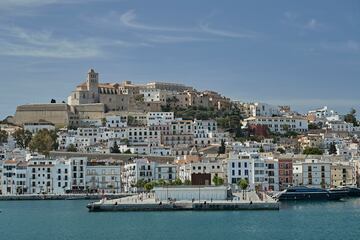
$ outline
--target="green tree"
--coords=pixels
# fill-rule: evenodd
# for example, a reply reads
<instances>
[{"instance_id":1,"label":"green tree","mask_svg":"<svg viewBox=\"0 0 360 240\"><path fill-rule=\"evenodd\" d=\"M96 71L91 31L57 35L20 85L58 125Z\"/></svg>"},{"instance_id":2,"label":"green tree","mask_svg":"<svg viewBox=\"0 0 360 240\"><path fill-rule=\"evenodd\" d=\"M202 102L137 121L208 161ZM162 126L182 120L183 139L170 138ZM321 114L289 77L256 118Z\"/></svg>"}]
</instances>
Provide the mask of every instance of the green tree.
<instances>
[{"instance_id":1,"label":"green tree","mask_svg":"<svg viewBox=\"0 0 360 240\"><path fill-rule=\"evenodd\" d=\"M259 152L261 153L265 152L263 146L260 146Z\"/></svg>"},{"instance_id":2,"label":"green tree","mask_svg":"<svg viewBox=\"0 0 360 240\"><path fill-rule=\"evenodd\" d=\"M132 154L131 150L129 149L128 149L122 153L126 154Z\"/></svg>"},{"instance_id":3,"label":"green tree","mask_svg":"<svg viewBox=\"0 0 360 240\"><path fill-rule=\"evenodd\" d=\"M144 95L142 94L137 95L135 97L135 101L138 102L144 102Z\"/></svg>"},{"instance_id":4,"label":"green tree","mask_svg":"<svg viewBox=\"0 0 360 240\"><path fill-rule=\"evenodd\" d=\"M3 143L7 142L8 138L8 133L4 130L0 130L0 143Z\"/></svg>"},{"instance_id":5,"label":"green tree","mask_svg":"<svg viewBox=\"0 0 360 240\"><path fill-rule=\"evenodd\" d=\"M245 179L241 179L238 183L238 185L242 191L243 193L243 198L245 201L245 190L248 188L249 184L247 180Z\"/></svg>"},{"instance_id":6,"label":"green tree","mask_svg":"<svg viewBox=\"0 0 360 240\"><path fill-rule=\"evenodd\" d=\"M136 186L138 188L144 188L144 187L146 183L143 179L141 179L137 181Z\"/></svg>"},{"instance_id":7,"label":"green tree","mask_svg":"<svg viewBox=\"0 0 360 240\"><path fill-rule=\"evenodd\" d=\"M190 180L186 179L184 182L184 185L191 185L192 184Z\"/></svg>"},{"instance_id":8,"label":"green tree","mask_svg":"<svg viewBox=\"0 0 360 240\"><path fill-rule=\"evenodd\" d=\"M52 130L50 131L49 132L51 137L53 141L52 151L53 150L58 150L59 146L59 144L57 140L58 136L57 134L57 130Z\"/></svg>"},{"instance_id":9,"label":"green tree","mask_svg":"<svg viewBox=\"0 0 360 240\"><path fill-rule=\"evenodd\" d=\"M309 123L308 126L309 129L312 130L316 129L320 129L319 125L314 123Z\"/></svg>"},{"instance_id":10,"label":"green tree","mask_svg":"<svg viewBox=\"0 0 360 240\"><path fill-rule=\"evenodd\" d=\"M116 154L120 153L120 150L118 146L116 141L114 141L113 145L114 146L110 148L110 152L112 153L116 153Z\"/></svg>"},{"instance_id":11,"label":"green tree","mask_svg":"<svg viewBox=\"0 0 360 240\"><path fill-rule=\"evenodd\" d=\"M174 182L174 185L182 185L183 184L180 178L176 178Z\"/></svg>"},{"instance_id":12,"label":"green tree","mask_svg":"<svg viewBox=\"0 0 360 240\"><path fill-rule=\"evenodd\" d=\"M278 152L281 154L285 154L286 152L284 148L278 148L277 151Z\"/></svg>"},{"instance_id":13,"label":"green tree","mask_svg":"<svg viewBox=\"0 0 360 240\"><path fill-rule=\"evenodd\" d=\"M356 118L356 110L353 108L352 108L349 113L345 115L345 119L344 117L345 122L350 123L351 123L355 126L359 126L359 124Z\"/></svg>"},{"instance_id":14,"label":"green tree","mask_svg":"<svg viewBox=\"0 0 360 240\"><path fill-rule=\"evenodd\" d=\"M215 185L216 186L220 186L224 184L224 180L225 179L221 178L216 174L213 178L212 180Z\"/></svg>"},{"instance_id":15,"label":"green tree","mask_svg":"<svg viewBox=\"0 0 360 240\"><path fill-rule=\"evenodd\" d=\"M32 133L30 131L26 131L23 129L19 129L15 131L12 136L13 136L18 146L22 148L27 148L32 138Z\"/></svg>"},{"instance_id":16,"label":"green tree","mask_svg":"<svg viewBox=\"0 0 360 240\"><path fill-rule=\"evenodd\" d=\"M329 150L330 151L328 151L330 155L337 154L337 150L336 145L333 141L331 144L330 142Z\"/></svg>"},{"instance_id":17,"label":"green tree","mask_svg":"<svg viewBox=\"0 0 360 240\"><path fill-rule=\"evenodd\" d=\"M226 150L225 142L222 138L221 143L221 145L218 150L218 154L225 154Z\"/></svg>"},{"instance_id":18,"label":"green tree","mask_svg":"<svg viewBox=\"0 0 360 240\"><path fill-rule=\"evenodd\" d=\"M147 183L144 184L144 189L148 192L152 190L154 188L154 184L151 182Z\"/></svg>"},{"instance_id":19,"label":"green tree","mask_svg":"<svg viewBox=\"0 0 360 240\"><path fill-rule=\"evenodd\" d=\"M66 148L67 152L77 152L77 149L75 145L74 144L70 144L67 148L67 150Z\"/></svg>"},{"instance_id":20,"label":"green tree","mask_svg":"<svg viewBox=\"0 0 360 240\"><path fill-rule=\"evenodd\" d=\"M38 132L31 140L29 144L29 148L32 152L36 152L35 151L45 155L48 156L51 150L53 150L54 145L54 141L52 137L50 132L46 129L45 129L38 131Z\"/></svg>"},{"instance_id":21,"label":"green tree","mask_svg":"<svg viewBox=\"0 0 360 240\"><path fill-rule=\"evenodd\" d=\"M106 125L106 121L107 123L106 118L102 118L101 121L103 127L107 126Z\"/></svg>"},{"instance_id":22,"label":"green tree","mask_svg":"<svg viewBox=\"0 0 360 240\"><path fill-rule=\"evenodd\" d=\"M134 126L138 125L138 123L136 119L134 119L136 118L132 116L128 116L127 119L127 124L130 126Z\"/></svg>"},{"instance_id":23,"label":"green tree","mask_svg":"<svg viewBox=\"0 0 360 240\"><path fill-rule=\"evenodd\" d=\"M159 181L158 179L157 185L161 186L165 186L166 185L166 181L164 179L160 179Z\"/></svg>"},{"instance_id":24,"label":"green tree","mask_svg":"<svg viewBox=\"0 0 360 240\"><path fill-rule=\"evenodd\" d=\"M308 155L323 155L323 151L321 149L314 147L306 147L303 152L303 154Z\"/></svg>"}]
</instances>

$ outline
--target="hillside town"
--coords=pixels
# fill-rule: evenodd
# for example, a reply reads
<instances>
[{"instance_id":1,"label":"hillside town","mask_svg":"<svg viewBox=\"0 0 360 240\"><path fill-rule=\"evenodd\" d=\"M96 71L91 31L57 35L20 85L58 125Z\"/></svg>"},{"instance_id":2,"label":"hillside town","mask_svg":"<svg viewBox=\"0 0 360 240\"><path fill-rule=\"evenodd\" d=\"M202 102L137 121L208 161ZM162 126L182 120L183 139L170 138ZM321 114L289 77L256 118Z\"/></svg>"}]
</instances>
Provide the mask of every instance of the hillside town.
<instances>
[{"instance_id":1,"label":"hillside town","mask_svg":"<svg viewBox=\"0 0 360 240\"><path fill-rule=\"evenodd\" d=\"M152 82L145 84L137 84L127 81L120 83L101 83L99 73L90 68L84 82L77 86L69 95L67 102L58 102L54 99L45 104L30 104L18 106L14 116L9 116L0 123L0 195L52 194L57 195L80 193L135 193L161 186L180 185L240 187L240 181L246 181L246 189L267 192L278 192L292 186L304 186L328 189L349 186L360 186L360 154L359 139L360 129L355 110L350 109L348 114L342 115L326 107L311 109L306 113L298 113L286 105L280 106L257 102L242 102L228 98L215 91L199 91L190 86L176 83Z\"/></svg>"}]
</instances>

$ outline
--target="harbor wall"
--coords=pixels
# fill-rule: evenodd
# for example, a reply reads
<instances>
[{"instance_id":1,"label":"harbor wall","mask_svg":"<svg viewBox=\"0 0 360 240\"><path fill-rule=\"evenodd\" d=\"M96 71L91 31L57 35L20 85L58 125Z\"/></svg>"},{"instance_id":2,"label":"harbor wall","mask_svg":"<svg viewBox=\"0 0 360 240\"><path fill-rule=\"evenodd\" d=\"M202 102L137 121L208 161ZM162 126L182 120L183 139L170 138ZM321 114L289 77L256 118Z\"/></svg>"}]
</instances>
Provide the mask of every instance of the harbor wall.
<instances>
[{"instance_id":1,"label":"harbor wall","mask_svg":"<svg viewBox=\"0 0 360 240\"><path fill-rule=\"evenodd\" d=\"M90 212L118 211L174 211L228 211L251 210L279 210L280 206L278 202L273 202L267 203L265 202L251 203L193 203L186 203L154 204L100 204L92 203L87 206Z\"/></svg>"}]
</instances>

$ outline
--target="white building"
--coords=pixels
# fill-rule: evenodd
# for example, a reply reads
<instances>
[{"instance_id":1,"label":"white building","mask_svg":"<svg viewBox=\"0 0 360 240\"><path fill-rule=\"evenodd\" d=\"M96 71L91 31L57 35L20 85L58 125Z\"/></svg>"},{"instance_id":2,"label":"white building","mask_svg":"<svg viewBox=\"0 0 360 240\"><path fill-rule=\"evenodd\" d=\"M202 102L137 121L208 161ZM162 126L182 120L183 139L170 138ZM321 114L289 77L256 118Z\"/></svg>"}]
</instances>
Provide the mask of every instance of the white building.
<instances>
[{"instance_id":1,"label":"white building","mask_svg":"<svg viewBox=\"0 0 360 240\"><path fill-rule=\"evenodd\" d=\"M55 125L52 123L44 121L40 121L38 122L32 122L24 123L24 130L27 131L32 132L30 133L35 134L41 130L47 129L45 130L51 131L55 130Z\"/></svg>"},{"instance_id":2,"label":"white building","mask_svg":"<svg viewBox=\"0 0 360 240\"><path fill-rule=\"evenodd\" d=\"M360 131L360 127L353 127L355 126L351 123L348 123L344 121L328 121L326 124L327 129L337 132L356 132Z\"/></svg>"},{"instance_id":3,"label":"white building","mask_svg":"<svg viewBox=\"0 0 360 240\"><path fill-rule=\"evenodd\" d=\"M174 113L172 112L148 112L147 115L147 124L148 126L159 125L167 125L171 123L174 119Z\"/></svg>"},{"instance_id":4,"label":"white building","mask_svg":"<svg viewBox=\"0 0 360 240\"><path fill-rule=\"evenodd\" d=\"M15 176L16 174L16 166L17 162L14 160L7 160L2 162L2 194L5 195L16 194Z\"/></svg>"},{"instance_id":5,"label":"white building","mask_svg":"<svg viewBox=\"0 0 360 240\"><path fill-rule=\"evenodd\" d=\"M194 143L195 145L204 147L210 145L212 142L212 138L213 134L216 134L218 130L217 127L217 122L214 120L194 120L194 124L193 122L194 128Z\"/></svg>"},{"instance_id":6,"label":"white building","mask_svg":"<svg viewBox=\"0 0 360 240\"><path fill-rule=\"evenodd\" d=\"M325 188L329 188L331 184L331 164L332 163L316 159L307 159L303 162L297 162L293 164L293 175L298 174L298 176L294 176L293 180L295 186L302 185L312 187Z\"/></svg>"},{"instance_id":7,"label":"white building","mask_svg":"<svg viewBox=\"0 0 360 240\"><path fill-rule=\"evenodd\" d=\"M327 120L330 121L337 121L341 120L341 119L340 115L333 110L329 110L327 106L323 106L325 107L313 110L312 110L308 112L308 116L312 116L316 123L317 122L322 122Z\"/></svg>"},{"instance_id":8,"label":"white building","mask_svg":"<svg viewBox=\"0 0 360 240\"><path fill-rule=\"evenodd\" d=\"M29 180L29 193L34 194L52 194L54 191L54 167L56 160L52 159L40 158L33 158L28 161L27 172L27 173Z\"/></svg>"},{"instance_id":9,"label":"white building","mask_svg":"<svg viewBox=\"0 0 360 240\"><path fill-rule=\"evenodd\" d=\"M251 117L257 117L261 116L266 117L271 117L275 115L277 116L280 115L279 107L264 103L244 103L243 102L242 107L245 112L245 115Z\"/></svg>"},{"instance_id":10,"label":"white building","mask_svg":"<svg viewBox=\"0 0 360 240\"><path fill-rule=\"evenodd\" d=\"M264 159L259 157L261 156L256 153L238 153L234 152L229 155L227 170L228 172L228 183L235 185L242 179L248 180L250 190L254 190L255 188L259 188L263 190L267 190L268 185L267 178L266 167Z\"/></svg>"},{"instance_id":11,"label":"white building","mask_svg":"<svg viewBox=\"0 0 360 240\"><path fill-rule=\"evenodd\" d=\"M99 161L88 161L86 169L86 189L92 192L105 193L117 193L121 192L121 169L119 161L109 160L103 160Z\"/></svg>"},{"instance_id":12,"label":"white building","mask_svg":"<svg viewBox=\"0 0 360 240\"><path fill-rule=\"evenodd\" d=\"M285 133L288 131L292 131L300 133L303 133L308 131L308 121L306 118L295 116L283 116L281 117L251 117L244 120L245 126L248 124L255 125L263 125L268 127L271 132L278 133Z\"/></svg>"},{"instance_id":13,"label":"white building","mask_svg":"<svg viewBox=\"0 0 360 240\"><path fill-rule=\"evenodd\" d=\"M120 115L110 115L105 117L106 123L106 127L110 128L114 128L127 127L127 120L126 116Z\"/></svg>"},{"instance_id":14,"label":"white building","mask_svg":"<svg viewBox=\"0 0 360 240\"><path fill-rule=\"evenodd\" d=\"M227 182L226 176L226 172L225 165L220 161L204 161L200 162L194 162L185 164L180 166L179 169L179 177L184 183L186 180L191 181L192 179L192 174L211 174L211 182L207 183L209 184L207 185L214 184L213 180L215 176L219 176L218 177L223 179L225 184L226 180Z\"/></svg>"},{"instance_id":15,"label":"white building","mask_svg":"<svg viewBox=\"0 0 360 240\"><path fill-rule=\"evenodd\" d=\"M151 162L146 159L136 159L131 163L125 164L124 169L122 173L122 181L125 192L134 192L138 191L136 184L141 180L147 182L156 181L161 179L165 181L172 181L176 179L177 173L177 166L172 164L159 164L155 162Z\"/></svg>"},{"instance_id":16,"label":"white building","mask_svg":"<svg viewBox=\"0 0 360 240\"><path fill-rule=\"evenodd\" d=\"M269 159L265 159L265 164L267 177L267 181L265 178L265 182L269 183L265 190L270 191L279 191L280 187L279 186L279 164L277 159L267 158Z\"/></svg>"},{"instance_id":17,"label":"white building","mask_svg":"<svg viewBox=\"0 0 360 240\"><path fill-rule=\"evenodd\" d=\"M165 104L168 96L172 96L174 94L173 92L159 89L141 89L139 94L143 94L144 98L144 102L161 102Z\"/></svg>"},{"instance_id":18,"label":"white building","mask_svg":"<svg viewBox=\"0 0 360 240\"><path fill-rule=\"evenodd\" d=\"M71 190L71 160L59 159L55 161L55 162L53 174L54 182L53 186L54 188L53 193L56 194L62 195L67 193L67 192Z\"/></svg>"},{"instance_id":19,"label":"white building","mask_svg":"<svg viewBox=\"0 0 360 240\"><path fill-rule=\"evenodd\" d=\"M128 136L129 144L132 145L137 145L137 144L141 145L148 144L151 146L156 146L160 144L161 140L161 136L160 131L153 130L149 130L149 128L147 127L129 127L125 129L128 131Z\"/></svg>"},{"instance_id":20,"label":"white building","mask_svg":"<svg viewBox=\"0 0 360 240\"><path fill-rule=\"evenodd\" d=\"M70 158L71 164L71 182L72 180L71 186L71 190L76 192L77 191L84 191L86 188L86 184L85 180L86 176L86 172L87 158L85 157L72 157L74 158Z\"/></svg>"}]
</instances>

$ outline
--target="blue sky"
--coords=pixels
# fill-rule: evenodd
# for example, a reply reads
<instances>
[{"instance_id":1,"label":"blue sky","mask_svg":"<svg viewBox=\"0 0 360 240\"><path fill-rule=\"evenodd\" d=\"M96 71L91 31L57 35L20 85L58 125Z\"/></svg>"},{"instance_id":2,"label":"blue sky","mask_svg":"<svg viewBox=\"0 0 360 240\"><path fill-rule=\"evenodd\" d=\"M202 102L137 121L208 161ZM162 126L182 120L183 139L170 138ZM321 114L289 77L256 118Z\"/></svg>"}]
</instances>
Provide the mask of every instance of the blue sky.
<instances>
[{"instance_id":1,"label":"blue sky","mask_svg":"<svg viewBox=\"0 0 360 240\"><path fill-rule=\"evenodd\" d=\"M136 82L159 81L180 82L195 86L198 90L214 89L234 99L246 101L261 101L277 104L289 104L295 109L301 111L326 105L341 112L347 112L350 108L359 106L360 70L360 1L305 0L251 1L232 0L225 1L209 0L37 0L0 0L0 118L14 113L16 106L21 104L49 102L51 98L64 101L77 84L84 81L87 70L92 67L98 71L102 82L120 82L127 79Z\"/></svg>"}]
</instances>

